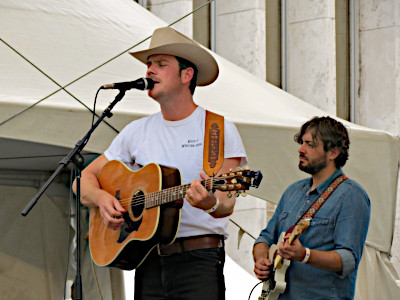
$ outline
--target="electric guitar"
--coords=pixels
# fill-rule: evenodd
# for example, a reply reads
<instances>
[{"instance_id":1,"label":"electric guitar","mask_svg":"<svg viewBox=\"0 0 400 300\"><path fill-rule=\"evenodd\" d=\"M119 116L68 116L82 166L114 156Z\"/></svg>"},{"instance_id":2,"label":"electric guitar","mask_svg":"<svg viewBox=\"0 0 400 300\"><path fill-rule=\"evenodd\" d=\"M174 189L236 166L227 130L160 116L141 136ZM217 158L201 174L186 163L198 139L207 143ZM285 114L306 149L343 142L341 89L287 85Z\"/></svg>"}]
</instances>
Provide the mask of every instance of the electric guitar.
<instances>
[{"instance_id":1,"label":"electric guitar","mask_svg":"<svg viewBox=\"0 0 400 300\"><path fill-rule=\"evenodd\" d=\"M168 244L174 242L180 222L181 209L186 191L190 188L190 184L181 185L181 175L178 169L163 166L153 163L147 165L138 171L131 171L126 165L119 161L114 160L106 163L97 176L101 188L116 197L127 212L123 214L124 223L119 230L113 230L107 227L102 221L98 207L90 208L89 240L91 256L96 264L100 266L116 267L127 270L135 269L142 263L153 248L159 244ZM245 191L252 187L258 187L262 179L261 171L239 170L228 173L202 181L203 186L209 191L219 190L224 191L236 191L236 195L246 195Z\"/></svg>"},{"instance_id":2,"label":"electric guitar","mask_svg":"<svg viewBox=\"0 0 400 300\"><path fill-rule=\"evenodd\" d=\"M277 300L280 294L284 292L286 288L286 284L285 277L286 271L290 265L291 260L284 259L277 253L279 246L284 240L285 235L290 232L290 235L287 241L290 244L302 233L307 229L309 225L310 219L306 219L299 222L299 224L293 226L286 232L282 232L279 239L277 244L271 245L269 251L269 258L273 263L273 269L269 276L268 280L264 281L263 284L261 295L258 299L261 300Z\"/></svg>"}]
</instances>

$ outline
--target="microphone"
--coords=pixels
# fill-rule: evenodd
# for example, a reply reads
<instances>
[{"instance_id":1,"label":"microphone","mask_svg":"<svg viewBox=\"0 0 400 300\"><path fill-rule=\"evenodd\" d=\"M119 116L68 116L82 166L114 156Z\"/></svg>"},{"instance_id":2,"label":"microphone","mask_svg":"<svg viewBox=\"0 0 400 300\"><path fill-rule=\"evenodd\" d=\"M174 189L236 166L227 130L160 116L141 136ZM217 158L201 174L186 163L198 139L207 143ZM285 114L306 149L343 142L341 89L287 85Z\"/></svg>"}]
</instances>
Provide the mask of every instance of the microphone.
<instances>
[{"instance_id":1,"label":"microphone","mask_svg":"<svg viewBox=\"0 0 400 300\"><path fill-rule=\"evenodd\" d=\"M143 90L152 89L155 83L152 79L148 78L140 78L136 80L128 82L123 82L108 84L103 85L100 89L111 89L128 90L133 88L136 89Z\"/></svg>"}]
</instances>

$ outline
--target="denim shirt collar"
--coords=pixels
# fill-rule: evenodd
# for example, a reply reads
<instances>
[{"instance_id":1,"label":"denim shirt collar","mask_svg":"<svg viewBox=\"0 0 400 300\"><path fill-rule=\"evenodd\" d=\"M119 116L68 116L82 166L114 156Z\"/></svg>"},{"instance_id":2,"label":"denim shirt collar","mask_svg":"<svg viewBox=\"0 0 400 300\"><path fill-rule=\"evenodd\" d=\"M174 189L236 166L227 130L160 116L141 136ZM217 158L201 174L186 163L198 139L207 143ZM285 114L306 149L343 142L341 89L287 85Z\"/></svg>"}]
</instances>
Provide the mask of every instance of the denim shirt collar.
<instances>
[{"instance_id":1,"label":"denim shirt collar","mask_svg":"<svg viewBox=\"0 0 400 300\"><path fill-rule=\"evenodd\" d=\"M336 170L329 178L328 178L322 183L316 187L314 193L316 192L319 194L321 194L329 185L337 176L344 175L344 174L341 168L337 169ZM309 178L304 187L306 190L306 192L309 192L310 189L312 184L312 178Z\"/></svg>"}]
</instances>

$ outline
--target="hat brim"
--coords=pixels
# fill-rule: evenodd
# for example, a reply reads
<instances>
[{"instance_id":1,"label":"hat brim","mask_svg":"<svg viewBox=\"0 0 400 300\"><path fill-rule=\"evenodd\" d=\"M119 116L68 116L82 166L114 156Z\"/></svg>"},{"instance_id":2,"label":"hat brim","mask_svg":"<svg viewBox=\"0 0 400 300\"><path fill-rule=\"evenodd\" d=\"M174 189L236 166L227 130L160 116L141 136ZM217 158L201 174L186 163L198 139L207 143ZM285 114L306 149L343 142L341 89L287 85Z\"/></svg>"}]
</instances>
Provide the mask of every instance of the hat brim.
<instances>
[{"instance_id":1,"label":"hat brim","mask_svg":"<svg viewBox=\"0 0 400 300\"><path fill-rule=\"evenodd\" d=\"M213 56L207 51L199 46L185 43L171 43L173 44L164 45L145 50L129 53L143 63L147 64L147 60L149 56L157 54L165 54L169 55L178 56L187 60L193 63L198 69L197 86L205 86L210 84L215 81L218 76L219 72L218 65Z\"/></svg>"}]
</instances>

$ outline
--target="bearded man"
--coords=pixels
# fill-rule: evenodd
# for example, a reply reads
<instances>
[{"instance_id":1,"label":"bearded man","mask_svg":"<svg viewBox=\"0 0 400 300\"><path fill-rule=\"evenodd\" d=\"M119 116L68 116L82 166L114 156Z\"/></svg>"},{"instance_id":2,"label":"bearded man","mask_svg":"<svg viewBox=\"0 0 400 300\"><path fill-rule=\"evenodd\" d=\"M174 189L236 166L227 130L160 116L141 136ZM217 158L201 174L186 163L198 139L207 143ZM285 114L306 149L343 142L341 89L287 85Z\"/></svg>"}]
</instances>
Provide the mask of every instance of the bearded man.
<instances>
[{"instance_id":1,"label":"bearded man","mask_svg":"<svg viewBox=\"0 0 400 300\"><path fill-rule=\"evenodd\" d=\"M356 182L344 176L342 169L348 158L349 142L349 135L343 124L329 117L315 117L304 124L295 136L295 141L299 143L299 169L311 175L311 177L295 182L287 188L282 197L272 218L256 240L253 250L255 264L254 271L258 279L265 280L274 275L271 271L274 257L269 257L269 250L272 245L278 243L279 236L307 216L309 225L305 231L291 242L287 239L289 235L278 246L277 254L285 260L290 260L290 265L286 272L286 287L278 299L306 299L310 300L325 299L353 299L358 266L361 258L369 224L370 212L370 200L364 189ZM338 185L334 183L337 178L342 182ZM325 195L331 191L330 197ZM319 203L321 199L326 202Z\"/></svg>"}]
</instances>

